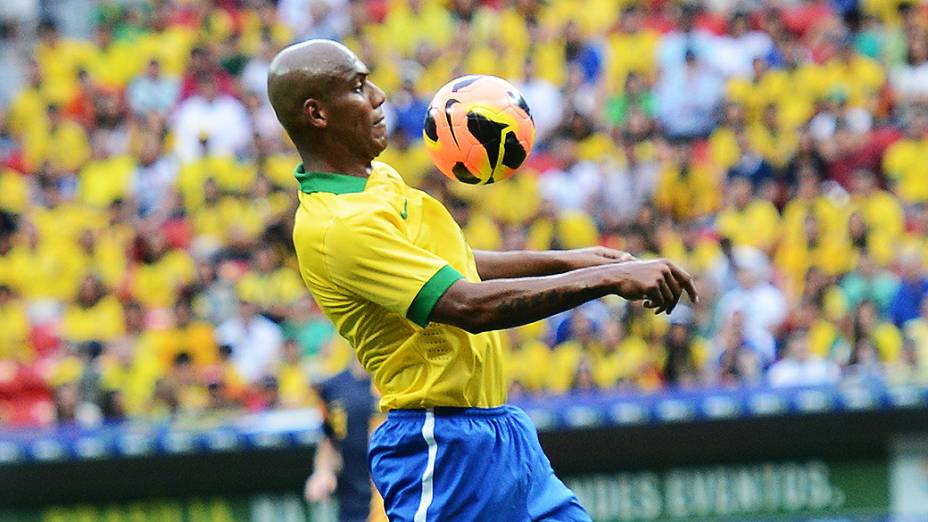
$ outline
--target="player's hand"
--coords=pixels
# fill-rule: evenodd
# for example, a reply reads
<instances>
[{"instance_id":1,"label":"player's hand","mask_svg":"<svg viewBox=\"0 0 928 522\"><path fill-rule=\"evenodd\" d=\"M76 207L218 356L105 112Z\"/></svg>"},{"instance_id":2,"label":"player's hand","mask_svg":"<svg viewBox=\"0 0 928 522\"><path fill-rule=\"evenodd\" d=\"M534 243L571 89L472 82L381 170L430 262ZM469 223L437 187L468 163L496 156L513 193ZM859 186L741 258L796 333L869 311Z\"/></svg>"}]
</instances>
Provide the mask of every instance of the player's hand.
<instances>
[{"instance_id":1,"label":"player's hand","mask_svg":"<svg viewBox=\"0 0 928 522\"><path fill-rule=\"evenodd\" d=\"M665 259L646 261L630 261L615 267L618 277L616 293L622 297L631 300L644 300L644 307L654 310L656 315L662 312L671 313L676 306L681 296L685 292L693 303L698 302L698 296L691 275Z\"/></svg>"},{"instance_id":2,"label":"player's hand","mask_svg":"<svg viewBox=\"0 0 928 522\"><path fill-rule=\"evenodd\" d=\"M307 480L304 489L304 497L309 502L318 502L327 500L335 490L337 485L337 478L333 472L325 470L320 470L313 473Z\"/></svg>"},{"instance_id":3,"label":"player's hand","mask_svg":"<svg viewBox=\"0 0 928 522\"><path fill-rule=\"evenodd\" d=\"M571 269L576 269L613 263L620 263L637 260L636 258L627 252L622 251L601 246L595 246L591 247L569 250Z\"/></svg>"}]
</instances>

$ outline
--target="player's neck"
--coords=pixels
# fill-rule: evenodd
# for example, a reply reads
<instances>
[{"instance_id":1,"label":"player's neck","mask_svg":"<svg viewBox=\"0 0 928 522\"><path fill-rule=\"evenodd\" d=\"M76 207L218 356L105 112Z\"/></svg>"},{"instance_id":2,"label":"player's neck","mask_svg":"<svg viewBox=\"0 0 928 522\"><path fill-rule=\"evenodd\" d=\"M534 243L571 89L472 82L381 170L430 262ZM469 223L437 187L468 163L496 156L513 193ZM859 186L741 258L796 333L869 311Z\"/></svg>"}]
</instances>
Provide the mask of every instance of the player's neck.
<instances>
[{"instance_id":1,"label":"player's neck","mask_svg":"<svg viewBox=\"0 0 928 522\"><path fill-rule=\"evenodd\" d=\"M300 154L302 159L305 172L323 172L336 173L366 178L370 173L371 166L370 161L359 160L356 158L338 158L334 157L320 158L313 155L301 152Z\"/></svg>"}]
</instances>

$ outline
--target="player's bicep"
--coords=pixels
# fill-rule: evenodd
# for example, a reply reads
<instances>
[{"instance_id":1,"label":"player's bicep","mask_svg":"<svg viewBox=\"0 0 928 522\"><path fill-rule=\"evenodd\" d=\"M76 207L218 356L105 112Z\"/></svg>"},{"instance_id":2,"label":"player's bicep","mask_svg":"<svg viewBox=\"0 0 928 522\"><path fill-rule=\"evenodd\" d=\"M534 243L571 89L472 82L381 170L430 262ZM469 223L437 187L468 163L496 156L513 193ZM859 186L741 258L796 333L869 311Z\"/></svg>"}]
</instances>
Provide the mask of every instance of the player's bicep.
<instances>
[{"instance_id":1,"label":"player's bicep","mask_svg":"<svg viewBox=\"0 0 928 522\"><path fill-rule=\"evenodd\" d=\"M404 316L421 326L425 326L435 304L452 283L462 278L461 274L439 256L416 245L403 236L398 227L385 218L372 216L367 219L335 224L326 235L327 268L332 281L342 289L382 306L390 311Z\"/></svg>"}]
</instances>

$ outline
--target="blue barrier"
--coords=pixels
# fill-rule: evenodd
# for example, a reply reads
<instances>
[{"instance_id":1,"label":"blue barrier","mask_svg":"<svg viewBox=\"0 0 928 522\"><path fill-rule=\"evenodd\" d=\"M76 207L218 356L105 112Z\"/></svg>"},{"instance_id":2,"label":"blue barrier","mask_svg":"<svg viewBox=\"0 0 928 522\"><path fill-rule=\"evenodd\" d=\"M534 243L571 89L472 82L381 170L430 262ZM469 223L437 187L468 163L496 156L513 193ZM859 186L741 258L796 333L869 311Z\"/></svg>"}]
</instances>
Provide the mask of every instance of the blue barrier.
<instances>
[{"instance_id":1,"label":"blue barrier","mask_svg":"<svg viewBox=\"0 0 928 522\"><path fill-rule=\"evenodd\" d=\"M552 396L515 397L511 402L525 409L540 431L616 427L649 424L702 422L735 419L897 409L928 408L928 387L909 385L852 384L784 389L720 389L689 391L668 391L650 394L609 392ZM159 424L128 422L89 428L67 426L39 429L0 429L0 466L30 462L58 462L72 460L229 452L311 446L321 437L321 415L314 409L272 411L220 419L210 418Z\"/></svg>"},{"instance_id":2,"label":"blue barrier","mask_svg":"<svg viewBox=\"0 0 928 522\"><path fill-rule=\"evenodd\" d=\"M321 435L321 414L316 409L280 410L237 416L220 420L212 419L156 424L127 422L91 428L68 426L40 429L0 429L0 465L20 463L26 461L41 462L122 457L141 457L155 455L179 455L191 453L230 452L315 445Z\"/></svg>"}]
</instances>

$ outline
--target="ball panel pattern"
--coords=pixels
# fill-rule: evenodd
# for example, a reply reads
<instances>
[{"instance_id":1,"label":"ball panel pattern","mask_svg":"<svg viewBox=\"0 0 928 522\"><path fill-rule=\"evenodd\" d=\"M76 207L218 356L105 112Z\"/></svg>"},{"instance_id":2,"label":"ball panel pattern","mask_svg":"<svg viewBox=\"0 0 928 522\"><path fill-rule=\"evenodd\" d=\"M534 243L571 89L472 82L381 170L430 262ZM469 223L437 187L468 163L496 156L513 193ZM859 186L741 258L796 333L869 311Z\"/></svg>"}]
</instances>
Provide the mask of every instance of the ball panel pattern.
<instances>
[{"instance_id":1,"label":"ball panel pattern","mask_svg":"<svg viewBox=\"0 0 928 522\"><path fill-rule=\"evenodd\" d=\"M522 95L507 81L491 76L471 75L455 79L438 90L429 107L423 126L423 135L428 153L439 170L448 177L469 184L490 183L509 177L525 160L530 153L534 138L534 125L529 108Z\"/></svg>"}]
</instances>

